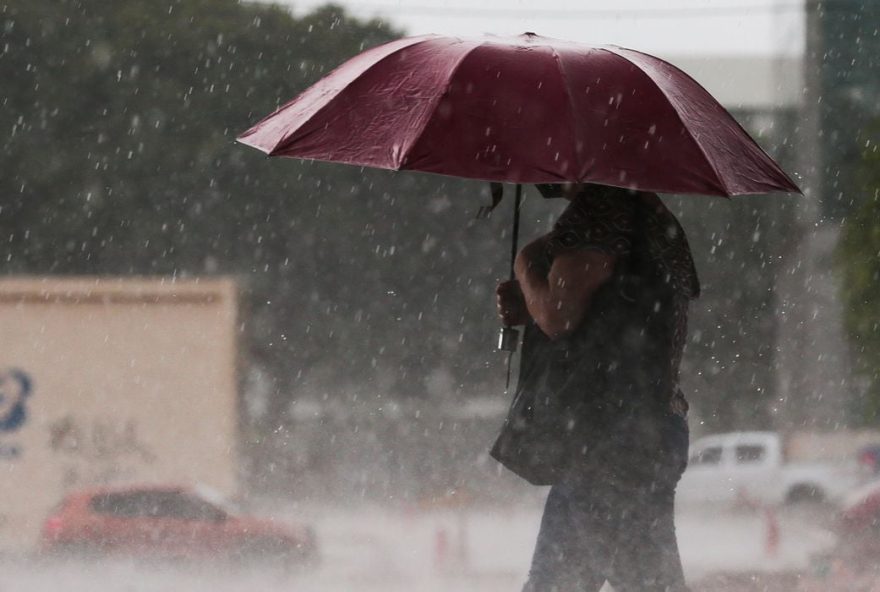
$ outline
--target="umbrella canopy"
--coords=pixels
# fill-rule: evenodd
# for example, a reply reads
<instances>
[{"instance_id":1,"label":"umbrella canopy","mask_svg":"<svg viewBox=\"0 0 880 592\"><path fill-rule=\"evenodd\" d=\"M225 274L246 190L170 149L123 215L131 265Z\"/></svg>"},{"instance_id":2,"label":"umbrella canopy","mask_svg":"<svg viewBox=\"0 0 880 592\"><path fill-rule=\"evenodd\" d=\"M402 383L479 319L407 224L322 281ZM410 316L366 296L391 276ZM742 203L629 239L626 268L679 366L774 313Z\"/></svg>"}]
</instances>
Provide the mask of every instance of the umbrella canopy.
<instances>
[{"instance_id":1,"label":"umbrella canopy","mask_svg":"<svg viewBox=\"0 0 880 592\"><path fill-rule=\"evenodd\" d=\"M237 140L272 155L337 162L396 170L413 170L500 182L529 183L590 182L665 193L694 193L727 196L775 191L800 192L796 185L704 88L675 66L648 54L613 46L591 46L550 39L529 33L513 38L488 37L468 39L430 35L400 39L359 54L240 136Z\"/></svg>"}]
</instances>

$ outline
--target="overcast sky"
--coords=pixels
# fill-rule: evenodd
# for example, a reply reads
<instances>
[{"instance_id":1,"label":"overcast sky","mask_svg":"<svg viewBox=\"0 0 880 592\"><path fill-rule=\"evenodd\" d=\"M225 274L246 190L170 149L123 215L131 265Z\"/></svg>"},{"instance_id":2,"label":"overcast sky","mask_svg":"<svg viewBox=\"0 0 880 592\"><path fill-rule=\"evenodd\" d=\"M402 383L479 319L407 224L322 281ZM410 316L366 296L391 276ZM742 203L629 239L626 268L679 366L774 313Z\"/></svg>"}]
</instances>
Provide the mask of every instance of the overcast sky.
<instances>
[{"instance_id":1,"label":"overcast sky","mask_svg":"<svg viewBox=\"0 0 880 592\"><path fill-rule=\"evenodd\" d=\"M485 33L508 35L531 31L545 36L595 44L609 43L667 55L712 54L776 54L797 55L802 52L804 37L803 0L423 0L334 0L358 17L378 17L404 29L410 34L435 33L463 36L473 36ZM318 0L275 0L292 6L295 14L301 14L326 2Z\"/></svg>"}]
</instances>

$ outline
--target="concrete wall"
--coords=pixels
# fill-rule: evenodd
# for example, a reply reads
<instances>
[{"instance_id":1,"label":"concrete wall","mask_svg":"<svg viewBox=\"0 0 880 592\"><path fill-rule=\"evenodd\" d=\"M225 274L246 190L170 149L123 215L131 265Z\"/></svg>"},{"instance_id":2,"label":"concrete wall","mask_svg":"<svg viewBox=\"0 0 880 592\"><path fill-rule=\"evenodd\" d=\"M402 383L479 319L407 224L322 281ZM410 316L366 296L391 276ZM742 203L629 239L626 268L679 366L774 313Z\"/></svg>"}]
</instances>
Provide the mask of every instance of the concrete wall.
<instances>
[{"instance_id":1,"label":"concrete wall","mask_svg":"<svg viewBox=\"0 0 880 592\"><path fill-rule=\"evenodd\" d=\"M0 549L25 550L34 543L45 515L68 491L103 483L167 483L200 484L233 494L237 478L236 290L230 280L104 279L13 278L0 281L0 470L4 487L0 488Z\"/></svg>"}]
</instances>

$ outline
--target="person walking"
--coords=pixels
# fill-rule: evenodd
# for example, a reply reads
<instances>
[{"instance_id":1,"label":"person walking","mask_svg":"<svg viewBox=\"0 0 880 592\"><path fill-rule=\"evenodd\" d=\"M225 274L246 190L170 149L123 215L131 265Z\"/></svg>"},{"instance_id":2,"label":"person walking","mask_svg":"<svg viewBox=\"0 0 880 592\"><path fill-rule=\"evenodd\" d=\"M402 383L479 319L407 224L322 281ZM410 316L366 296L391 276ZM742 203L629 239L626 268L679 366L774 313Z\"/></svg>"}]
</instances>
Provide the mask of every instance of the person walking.
<instances>
[{"instance_id":1,"label":"person walking","mask_svg":"<svg viewBox=\"0 0 880 592\"><path fill-rule=\"evenodd\" d=\"M554 400L560 416L550 437L556 445L550 462L537 457L529 462L554 464L550 488L524 592L597 592L607 580L617 592L686 592L673 521L675 487L686 466L688 445L687 403L679 388L679 367L686 339L688 304L699 295L699 283L685 234L678 221L655 194L593 184L538 186L545 196L563 196L570 202L550 232L525 246L515 258L515 280L502 282L496 289L498 314L506 325L526 325L516 395L527 423L542 401ZM505 430L514 431L516 420L509 417L491 454L517 473L530 450L510 446Z\"/></svg>"}]
</instances>

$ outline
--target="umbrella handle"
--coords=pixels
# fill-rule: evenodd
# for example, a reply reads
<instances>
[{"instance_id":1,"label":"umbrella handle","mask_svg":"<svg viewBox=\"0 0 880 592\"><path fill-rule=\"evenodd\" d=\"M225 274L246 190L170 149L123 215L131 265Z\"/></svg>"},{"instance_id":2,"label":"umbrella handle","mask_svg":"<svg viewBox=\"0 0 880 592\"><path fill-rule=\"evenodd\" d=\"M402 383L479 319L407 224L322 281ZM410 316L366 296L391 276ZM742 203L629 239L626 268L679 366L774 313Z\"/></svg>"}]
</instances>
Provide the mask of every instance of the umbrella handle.
<instances>
[{"instance_id":1,"label":"umbrella handle","mask_svg":"<svg viewBox=\"0 0 880 592\"><path fill-rule=\"evenodd\" d=\"M512 353L516 352L517 350L519 334L519 330L511 326L505 326L501 328L499 334L497 348L500 351L506 351Z\"/></svg>"}]
</instances>

